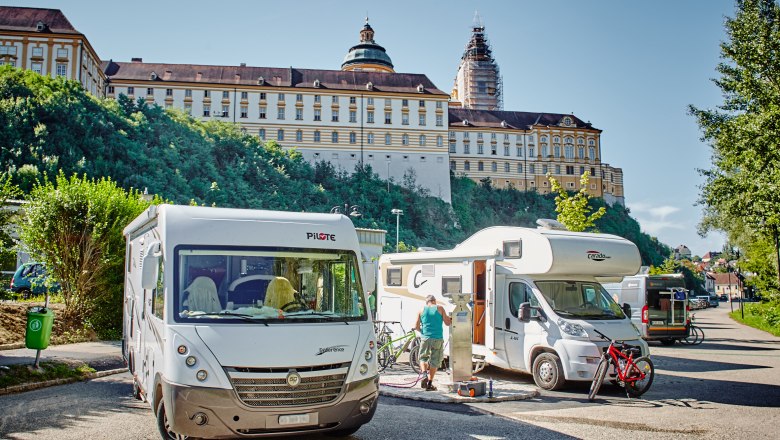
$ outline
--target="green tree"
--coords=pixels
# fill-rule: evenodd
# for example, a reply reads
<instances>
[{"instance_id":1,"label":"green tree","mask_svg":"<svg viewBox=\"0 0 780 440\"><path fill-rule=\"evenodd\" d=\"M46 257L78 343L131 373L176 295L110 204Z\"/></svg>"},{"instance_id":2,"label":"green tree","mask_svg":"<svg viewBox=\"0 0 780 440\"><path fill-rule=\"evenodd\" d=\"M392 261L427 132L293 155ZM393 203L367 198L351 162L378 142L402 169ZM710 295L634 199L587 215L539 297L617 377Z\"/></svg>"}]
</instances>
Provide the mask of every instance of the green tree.
<instances>
[{"instance_id":1,"label":"green tree","mask_svg":"<svg viewBox=\"0 0 780 440\"><path fill-rule=\"evenodd\" d=\"M126 191L120 188L109 178L91 179L74 175L68 178L61 172L54 181L47 179L35 186L29 196L29 204L25 207L26 216L21 225L21 237L34 259L46 263L52 275L61 285L66 308L66 313L93 326L100 336L119 337L117 332L121 325L121 319L125 245L122 229L150 204L141 197L140 191Z\"/></svg>"},{"instance_id":2,"label":"green tree","mask_svg":"<svg viewBox=\"0 0 780 440\"><path fill-rule=\"evenodd\" d=\"M725 20L727 39L721 43L721 62L717 68L720 77L714 80L722 92L725 101L716 109L700 109L690 105L689 111L696 119L703 133L703 137L712 147L712 168L699 171L707 179L701 189L699 203L706 207L700 226L702 235L711 230L724 230L731 240L745 248L758 241L769 242L774 249L774 256L762 264L776 264L780 247L777 242L780 231L780 192L777 184L780 180L780 7L775 0L737 0L735 17ZM752 260L767 257L757 253L746 257ZM780 271L774 270L775 280L780 279Z\"/></svg>"},{"instance_id":3,"label":"green tree","mask_svg":"<svg viewBox=\"0 0 780 440\"><path fill-rule=\"evenodd\" d=\"M16 186L12 184L10 175L4 173L0 173L0 266L5 270L14 268L16 261L16 243L12 236L12 229L17 221L17 214L7 205L9 200L16 198L20 195L20 191Z\"/></svg>"},{"instance_id":4,"label":"green tree","mask_svg":"<svg viewBox=\"0 0 780 440\"><path fill-rule=\"evenodd\" d=\"M602 206L593 213L593 208L589 206L590 196L587 191L589 179L589 172L586 171L580 178L580 190L572 195L567 192L559 182L548 172L547 177L551 185L551 191L557 194L555 198L557 216L557 220L566 226L568 230L576 232L582 232L589 228L594 228L597 220L606 214L606 208Z\"/></svg>"}]
</instances>

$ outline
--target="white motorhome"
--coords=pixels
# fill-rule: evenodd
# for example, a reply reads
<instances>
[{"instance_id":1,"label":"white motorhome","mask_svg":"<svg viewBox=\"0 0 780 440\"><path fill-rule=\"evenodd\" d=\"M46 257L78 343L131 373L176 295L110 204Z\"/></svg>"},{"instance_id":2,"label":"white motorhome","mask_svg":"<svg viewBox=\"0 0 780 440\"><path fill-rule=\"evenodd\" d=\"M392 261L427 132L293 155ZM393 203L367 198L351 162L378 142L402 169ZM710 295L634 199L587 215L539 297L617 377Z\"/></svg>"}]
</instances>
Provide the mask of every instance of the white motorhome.
<instances>
[{"instance_id":1,"label":"white motorhome","mask_svg":"<svg viewBox=\"0 0 780 440\"><path fill-rule=\"evenodd\" d=\"M200 438L246 438L271 435L299 435L312 432L351 433L372 419L378 399L378 376L375 363L375 337L361 282L358 239L352 221L341 215L296 213L184 206L152 206L123 229L127 244L125 287L123 352L132 374L135 396L148 402L157 415L159 429L163 438L195 437Z\"/></svg>"},{"instance_id":2,"label":"white motorhome","mask_svg":"<svg viewBox=\"0 0 780 440\"><path fill-rule=\"evenodd\" d=\"M688 301L685 285L685 280L682 274L668 274L656 275L641 274L625 277L621 282L604 284L605 288L617 302L630 304L632 312L632 321L640 329L642 336L645 340L658 340L665 345L672 345L677 340L686 338L689 332Z\"/></svg>"},{"instance_id":3,"label":"white motorhome","mask_svg":"<svg viewBox=\"0 0 780 440\"><path fill-rule=\"evenodd\" d=\"M380 258L378 320L399 321L408 329L413 325L427 295L433 294L448 312L454 307L444 294L467 293L473 294L473 354L498 367L532 373L536 384L545 389L559 389L566 381L591 381L604 348L608 345L594 330L641 347L643 355L650 354L647 346L623 310L600 285L599 280L618 280L627 275L636 273L640 266L639 252L634 244L620 237L605 234L579 233L542 228L492 227L478 232L451 250L387 254Z\"/></svg>"}]
</instances>

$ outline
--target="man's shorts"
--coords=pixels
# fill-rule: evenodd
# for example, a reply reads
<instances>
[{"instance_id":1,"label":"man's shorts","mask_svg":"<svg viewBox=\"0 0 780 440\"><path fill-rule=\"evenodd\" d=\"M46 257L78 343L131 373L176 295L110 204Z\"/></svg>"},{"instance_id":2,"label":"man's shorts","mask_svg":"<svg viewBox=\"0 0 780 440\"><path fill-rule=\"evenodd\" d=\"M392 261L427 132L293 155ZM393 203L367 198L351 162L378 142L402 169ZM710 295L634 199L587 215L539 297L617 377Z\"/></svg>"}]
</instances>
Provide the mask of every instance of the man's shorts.
<instances>
[{"instance_id":1,"label":"man's shorts","mask_svg":"<svg viewBox=\"0 0 780 440\"><path fill-rule=\"evenodd\" d=\"M440 369L443 358L443 339L427 338L423 338L422 341L420 351L420 361L429 364L431 368Z\"/></svg>"}]
</instances>

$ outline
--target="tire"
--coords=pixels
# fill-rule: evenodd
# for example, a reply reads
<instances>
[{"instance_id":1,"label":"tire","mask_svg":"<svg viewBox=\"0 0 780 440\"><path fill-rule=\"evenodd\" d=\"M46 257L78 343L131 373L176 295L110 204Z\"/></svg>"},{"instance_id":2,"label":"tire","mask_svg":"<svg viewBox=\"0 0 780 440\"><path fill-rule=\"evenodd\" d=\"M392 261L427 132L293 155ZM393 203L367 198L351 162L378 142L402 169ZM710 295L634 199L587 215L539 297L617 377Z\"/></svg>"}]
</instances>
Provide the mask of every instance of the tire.
<instances>
[{"instance_id":1,"label":"tire","mask_svg":"<svg viewBox=\"0 0 780 440\"><path fill-rule=\"evenodd\" d=\"M669 339L661 339L660 342L665 346L670 346L674 345L675 341L675 339L667 338Z\"/></svg>"},{"instance_id":2,"label":"tire","mask_svg":"<svg viewBox=\"0 0 780 440\"><path fill-rule=\"evenodd\" d=\"M688 334L689 335L682 339L681 338L680 342L686 345L692 345L696 343L698 338L698 334L695 329L697 327L693 326L690 326Z\"/></svg>"},{"instance_id":3,"label":"tire","mask_svg":"<svg viewBox=\"0 0 780 440\"><path fill-rule=\"evenodd\" d=\"M328 436L329 437L347 437L353 434L358 431L361 427L362 426L356 426L358 427L354 427L346 429L331 431L324 434Z\"/></svg>"},{"instance_id":4,"label":"tire","mask_svg":"<svg viewBox=\"0 0 780 440\"><path fill-rule=\"evenodd\" d=\"M421 344L417 338L412 343L409 350L409 362L410 366L417 375L421 374L421 370L420 363L419 359L420 355Z\"/></svg>"},{"instance_id":5,"label":"tire","mask_svg":"<svg viewBox=\"0 0 780 440\"><path fill-rule=\"evenodd\" d=\"M377 352L377 369L379 373L383 372L391 362L390 360L391 354L389 347L384 349Z\"/></svg>"},{"instance_id":6,"label":"tire","mask_svg":"<svg viewBox=\"0 0 780 440\"><path fill-rule=\"evenodd\" d=\"M532 370L534 380L537 386L545 390L556 390L562 388L565 383L565 378L562 365L559 356L554 353L545 352L538 355L534 360Z\"/></svg>"},{"instance_id":7,"label":"tire","mask_svg":"<svg viewBox=\"0 0 780 440\"><path fill-rule=\"evenodd\" d=\"M645 393L650 387L654 378L654 365L649 357L638 357L627 374L628 377L637 376L641 370L645 375L645 378L641 381L627 381L625 387L628 394L633 397L638 397Z\"/></svg>"},{"instance_id":8,"label":"tire","mask_svg":"<svg viewBox=\"0 0 780 440\"><path fill-rule=\"evenodd\" d=\"M609 361L605 358L603 356L598 366L591 385L588 397L588 400L591 401L595 400L595 398L600 388L607 373L609 366Z\"/></svg>"},{"instance_id":9,"label":"tire","mask_svg":"<svg viewBox=\"0 0 780 440\"><path fill-rule=\"evenodd\" d=\"M32 296L32 292L30 289L24 288L20 290L19 289L18 293L20 297L21 298L25 300L30 299Z\"/></svg>"},{"instance_id":10,"label":"tire","mask_svg":"<svg viewBox=\"0 0 780 440\"><path fill-rule=\"evenodd\" d=\"M165 410L163 401L161 400L158 406L157 411L157 422L158 430L163 440L188 440L188 437L174 432L170 428Z\"/></svg>"},{"instance_id":11,"label":"tire","mask_svg":"<svg viewBox=\"0 0 780 440\"><path fill-rule=\"evenodd\" d=\"M696 326L697 327L693 327L694 329L697 333L697 338L695 342L693 344L698 345L704 342L704 337L705 339L704 333L702 329Z\"/></svg>"}]
</instances>

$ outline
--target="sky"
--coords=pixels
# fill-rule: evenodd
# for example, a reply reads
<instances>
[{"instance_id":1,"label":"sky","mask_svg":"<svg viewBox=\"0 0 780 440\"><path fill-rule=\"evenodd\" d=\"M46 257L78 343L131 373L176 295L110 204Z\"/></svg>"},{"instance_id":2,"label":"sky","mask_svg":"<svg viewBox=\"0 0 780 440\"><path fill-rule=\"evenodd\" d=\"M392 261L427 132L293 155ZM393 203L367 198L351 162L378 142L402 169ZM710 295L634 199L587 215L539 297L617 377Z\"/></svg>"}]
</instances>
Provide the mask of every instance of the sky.
<instances>
[{"instance_id":1,"label":"sky","mask_svg":"<svg viewBox=\"0 0 780 440\"><path fill-rule=\"evenodd\" d=\"M4 5L60 8L78 31L85 34L101 58L125 61L141 56L145 62L177 63L339 69L345 53L359 40L359 31L368 15L377 43L385 47L398 72L425 73L439 89L449 92L477 10L480 15L503 76L504 110L559 113L572 113L602 130L602 161L624 170L625 202L645 232L674 248L683 243L696 255L723 248L724 238L718 233L699 238L696 227L701 217L701 207L695 206L703 179L696 170L711 167L711 148L700 140L701 132L687 110L689 105L710 109L722 103L721 91L712 83L720 57L720 43L725 39L724 18L734 14L734 0L656 0L651 2L620 0L407 1L267 1L135 0L131 3L87 0L0 1Z\"/></svg>"}]
</instances>

